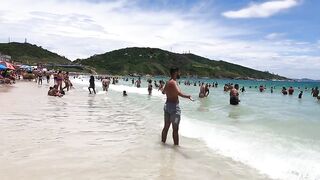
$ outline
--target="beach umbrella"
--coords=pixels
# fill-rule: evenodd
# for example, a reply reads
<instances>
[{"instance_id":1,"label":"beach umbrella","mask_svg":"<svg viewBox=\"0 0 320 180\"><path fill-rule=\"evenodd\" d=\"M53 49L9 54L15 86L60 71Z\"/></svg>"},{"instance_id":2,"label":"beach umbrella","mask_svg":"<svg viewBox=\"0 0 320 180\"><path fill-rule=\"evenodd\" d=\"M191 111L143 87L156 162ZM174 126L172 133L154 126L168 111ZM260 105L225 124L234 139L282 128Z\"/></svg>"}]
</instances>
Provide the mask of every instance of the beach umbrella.
<instances>
[{"instance_id":1,"label":"beach umbrella","mask_svg":"<svg viewBox=\"0 0 320 180\"><path fill-rule=\"evenodd\" d=\"M1 62L0 63L0 64L4 65L6 68L11 70L15 70L15 67L10 63L3 61Z\"/></svg>"},{"instance_id":2,"label":"beach umbrella","mask_svg":"<svg viewBox=\"0 0 320 180\"><path fill-rule=\"evenodd\" d=\"M0 65L0 70L6 70L7 68L7 67L1 64Z\"/></svg>"}]
</instances>

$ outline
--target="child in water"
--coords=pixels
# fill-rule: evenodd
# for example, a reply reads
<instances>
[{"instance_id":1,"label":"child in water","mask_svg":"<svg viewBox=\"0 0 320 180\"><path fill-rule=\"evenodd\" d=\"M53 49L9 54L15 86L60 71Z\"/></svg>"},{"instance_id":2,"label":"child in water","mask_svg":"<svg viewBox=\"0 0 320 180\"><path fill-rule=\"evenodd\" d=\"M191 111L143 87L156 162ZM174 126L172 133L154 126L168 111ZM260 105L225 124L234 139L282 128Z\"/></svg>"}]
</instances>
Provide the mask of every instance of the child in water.
<instances>
[{"instance_id":1,"label":"child in water","mask_svg":"<svg viewBox=\"0 0 320 180\"><path fill-rule=\"evenodd\" d=\"M303 94L303 91L300 91L298 98L301 99Z\"/></svg>"},{"instance_id":2,"label":"child in water","mask_svg":"<svg viewBox=\"0 0 320 180\"><path fill-rule=\"evenodd\" d=\"M127 92L125 91L123 91L123 96L127 96Z\"/></svg>"}]
</instances>

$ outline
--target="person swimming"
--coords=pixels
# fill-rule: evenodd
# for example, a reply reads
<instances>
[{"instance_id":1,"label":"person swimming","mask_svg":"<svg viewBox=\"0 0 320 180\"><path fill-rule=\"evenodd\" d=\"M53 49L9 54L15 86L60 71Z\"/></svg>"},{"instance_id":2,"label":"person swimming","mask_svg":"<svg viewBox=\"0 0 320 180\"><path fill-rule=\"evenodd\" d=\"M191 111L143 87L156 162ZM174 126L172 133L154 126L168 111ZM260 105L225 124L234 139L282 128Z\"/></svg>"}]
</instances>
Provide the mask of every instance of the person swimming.
<instances>
[{"instance_id":1,"label":"person swimming","mask_svg":"<svg viewBox=\"0 0 320 180\"><path fill-rule=\"evenodd\" d=\"M292 87L291 86L288 90L289 95L293 95L294 91L294 88Z\"/></svg>"},{"instance_id":2,"label":"person swimming","mask_svg":"<svg viewBox=\"0 0 320 180\"><path fill-rule=\"evenodd\" d=\"M237 84L235 84L234 88L232 85L232 88L230 92L230 104L233 105L238 105L240 101L239 98L239 92L238 94L239 85Z\"/></svg>"},{"instance_id":3,"label":"person swimming","mask_svg":"<svg viewBox=\"0 0 320 180\"><path fill-rule=\"evenodd\" d=\"M264 86L262 85L259 86L259 91L262 92L264 91Z\"/></svg>"},{"instance_id":4,"label":"person swimming","mask_svg":"<svg viewBox=\"0 0 320 180\"><path fill-rule=\"evenodd\" d=\"M288 94L286 88L284 86L282 89L282 93L283 95L287 95Z\"/></svg>"},{"instance_id":5,"label":"person swimming","mask_svg":"<svg viewBox=\"0 0 320 180\"><path fill-rule=\"evenodd\" d=\"M123 96L127 96L127 92L125 91L123 91Z\"/></svg>"}]
</instances>

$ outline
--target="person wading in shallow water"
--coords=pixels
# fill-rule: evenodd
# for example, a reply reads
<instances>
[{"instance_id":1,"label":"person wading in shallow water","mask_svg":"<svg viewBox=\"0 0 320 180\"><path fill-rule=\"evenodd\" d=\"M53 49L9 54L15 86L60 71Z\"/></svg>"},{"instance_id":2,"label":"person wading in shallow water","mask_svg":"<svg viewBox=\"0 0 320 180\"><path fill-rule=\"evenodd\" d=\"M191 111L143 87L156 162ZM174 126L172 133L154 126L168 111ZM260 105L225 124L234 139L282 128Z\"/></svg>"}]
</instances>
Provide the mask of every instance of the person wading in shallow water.
<instances>
[{"instance_id":1,"label":"person wading in shallow water","mask_svg":"<svg viewBox=\"0 0 320 180\"><path fill-rule=\"evenodd\" d=\"M199 98L204 98L205 96L205 87L203 82L200 87Z\"/></svg>"},{"instance_id":2,"label":"person wading in shallow water","mask_svg":"<svg viewBox=\"0 0 320 180\"><path fill-rule=\"evenodd\" d=\"M230 104L233 105L238 105L240 101L239 98L239 92L238 94L239 85L237 84L235 84L234 88L233 86L230 92Z\"/></svg>"},{"instance_id":3,"label":"person wading in shallow water","mask_svg":"<svg viewBox=\"0 0 320 180\"><path fill-rule=\"evenodd\" d=\"M96 94L95 87L95 83L94 76L90 76L89 84L90 82L90 84L88 88L90 94L92 94L91 90L90 90L92 87L94 94Z\"/></svg>"},{"instance_id":4,"label":"person wading in shallow water","mask_svg":"<svg viewBox=\"0 0 320 180\"><path fill-rule=\"evenodd\" d=\"M177 84L176 80L180 78L180 73L178 68L171 68L170 71L171 78L166 84L162 92L164 94L166 94L167 99L165 104L164 107L164 127L162 131L162 142L165 143L167 138L167 134L171 124L172 124L173 132L173 137L174 143L175 145L179 145L179 137L178 133L180 120L181 116L181 111L179 105L179 96L185 98L187 98L193 101L193 100L190 95L187 95L183 94Z\"/></svg>"},{"instance_id":5,"label":"person wading in shallow water","mask_svg":"<svg viewBox=\"0 0 320 180\"><path fill-rule=\"evenodd\" d=\"M147 91L148 89L148 95L151 95L152 93L153 86L152 85L152 80L148 80L148 86Z\"/></svg>"}]
</instances>

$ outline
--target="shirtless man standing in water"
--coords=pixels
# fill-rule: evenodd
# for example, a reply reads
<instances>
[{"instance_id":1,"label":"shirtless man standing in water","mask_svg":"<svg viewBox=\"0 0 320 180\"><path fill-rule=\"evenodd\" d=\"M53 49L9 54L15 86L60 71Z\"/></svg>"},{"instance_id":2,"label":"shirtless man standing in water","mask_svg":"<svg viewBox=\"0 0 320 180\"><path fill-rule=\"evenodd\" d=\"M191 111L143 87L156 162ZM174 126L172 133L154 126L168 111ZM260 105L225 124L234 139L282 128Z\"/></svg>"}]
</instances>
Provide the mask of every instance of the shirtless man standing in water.
<instances>
[{"instance_id":1,"label":"shirtless man standing in water","mask_svg":"<svg viewBox=\"0 0 320 180\"><path fill-rule=\"evenodd\" d=\"M230 104L233 105L238 105L240 101L239 98L239 92L238 94L239 85L237 84L235 84L234 88L232 85L232 88L230 92Z\"/></svg>"},{"instance_id":2,"label":"shirtless man standing in water","mask_svg":"<svg viewBox=\"0 0 320 180\"><path fill-rule=\"evenodd\" d=\"M203 82L200 87L199 98L204 98L205 96L205 87Z\"/></svg>"},{"instance_id":3,"label":"shirtless man standing in water","mask_svg":"<svg viewBox=\"0 0 320 180\"><path fill-rule=\"evenodd\" d=\"M171 68L170 71L171 78L166 84L162 92L164 94L166 94L167 98L166 102L164 106L164 127L162 131L162 142L165 143L167 138L167 134L171 124L172 124L173 132L173 137L174 143L175 145L179 145L179 137L178 132L181 115L181 111L179 105L179 100L178 96L180 96L184 98L187 98L193 101L193 100L190 95L187 95L183 94L177 84L176 80L180 78L180 73L178 68Z\"/></svg>"}]
</instances>

